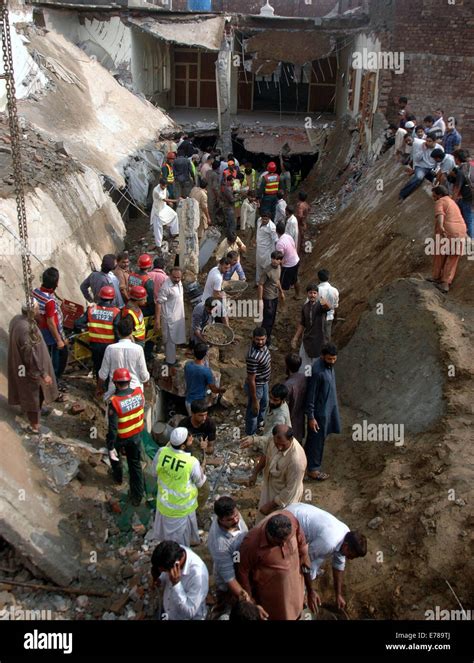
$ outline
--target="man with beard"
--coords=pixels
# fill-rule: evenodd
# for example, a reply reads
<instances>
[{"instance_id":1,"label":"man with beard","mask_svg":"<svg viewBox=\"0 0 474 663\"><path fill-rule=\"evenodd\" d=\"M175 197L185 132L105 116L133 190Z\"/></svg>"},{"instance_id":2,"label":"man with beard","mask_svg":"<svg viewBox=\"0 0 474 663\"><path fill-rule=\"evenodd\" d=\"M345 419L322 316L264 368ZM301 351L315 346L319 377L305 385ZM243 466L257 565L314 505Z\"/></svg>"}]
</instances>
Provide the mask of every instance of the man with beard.
<instances>
[{"instance_id":1,"label":"man with beard","mask_svg":"<svg viewBox=\"0 0 474 663\"><path fill-rule=\"evenodd\" d=\"M326 480L329 476L321 471L325 440L328 435L341 433L340 419L338 406L334 366L337 360L337 347L332 344L327 344L322 348L321 356L313 365L307 393L306 412L308 423L308 433L305 448L308 463L307 476L311 479L319 481Z\"/></svg>"},{"instance_id":2,"label":"man with beard","mask_svg":"<svg viewBox=\"0 0 474 663\"><path fill-rule=\"evenodd\" d=\"M307 286L307 295L308 299L302 308L300 321L294 336L291 342L291 346L293 350L297 349L301 337L302 340L299 351L302 361L300 372L308 375L309 369L320 355L322 347L324 343L325 331L326 313L329 307L324 299L319 299L319 292L317 284L311 284Z\"/></svg>"}]
</instances>

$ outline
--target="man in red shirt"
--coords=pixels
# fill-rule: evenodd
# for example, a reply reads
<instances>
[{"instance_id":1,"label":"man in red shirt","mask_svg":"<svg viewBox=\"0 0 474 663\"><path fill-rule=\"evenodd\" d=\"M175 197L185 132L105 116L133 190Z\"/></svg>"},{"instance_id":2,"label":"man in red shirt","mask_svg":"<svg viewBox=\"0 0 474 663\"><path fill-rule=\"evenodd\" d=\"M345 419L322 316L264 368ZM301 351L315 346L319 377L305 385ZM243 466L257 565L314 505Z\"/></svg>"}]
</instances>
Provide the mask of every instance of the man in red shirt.
<instances>
[{"instance_id":1,"label":"man in red shirt","mask_svg":"<svg viewBox=\"0 0 474 663\"><path fill-rule=\"evenodd\" d=\"M40 288L36 288L33 292L33 296L39 302L39 311L38 324L51 356L55 374L58 382L67 364L68 350L68 341L64 334L63 325L63 317L59 303L55 295L55 291L58 285L59 279L59 272L55 267L50 267L43 272L42 279L42 284ZM60 389L64 390L64 385L59 385Z\"/></svg>"}]
</instances>

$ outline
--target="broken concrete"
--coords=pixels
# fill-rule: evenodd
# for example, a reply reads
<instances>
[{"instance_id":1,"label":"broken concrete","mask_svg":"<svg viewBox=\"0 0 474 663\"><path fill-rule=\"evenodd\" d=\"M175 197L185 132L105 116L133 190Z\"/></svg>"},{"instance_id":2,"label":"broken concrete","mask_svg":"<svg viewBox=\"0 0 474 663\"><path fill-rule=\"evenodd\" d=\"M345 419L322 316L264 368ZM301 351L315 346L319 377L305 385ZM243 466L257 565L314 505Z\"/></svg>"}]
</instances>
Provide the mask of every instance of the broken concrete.
<instances>
[{"instance_id":1,"label":"broken concrete","mask_svg":"<svg viewBox=\"0 0 474 663\"><path fill-rule=\"evenodd\" d=\"M180 231L179 236L180 249L179 258L179 266L185 271L191 272L196 276L199 272L199 242L197 234L200 221L200 216L199 205L197 201L191 198L185 198L179 203L177 210Z\"/></svg>"},{"instance_id":2,"label":"broken concrete","mask_svg":"<svg viewBox=\"0 0 474 663\"><path fill-rule=\"evenodd\" d=\"M284 61L299 65L329 56L334 46L334 40L329 33L313 30L304 31L288 31L278 30L264 31L249 38L245 43L246 52L255 54L255 59L252 65L252 70L256 73L261 63L266 60L276 62ZM263 75L262 71L257 72Z\"/></svg>"},{"instance_id":3,"label":"broken concrete","mask_svg":"<svg viewBox=\"0 0 474 663\"><path fill-rule=\"evenodd\" d=\"M37 29L27 29L30 52L40 54L37 58L49 80L48 90L35 100L29 99L19 103L19 111L35 128L55 142L61 141L69 154L98 172L108 175L119 187L125 185L123 170L131 154L158 139L161 132L174 127L173 123L162 111L134 95L117 83L110 73L95 60L54 31L43 34Z\"/></svg>"},{"instance_id":4,"label":"broken concrete","mask_svg":"<svg viewBox=\"0 0 474 663\"><path fill-rule=\"evenodd\" d=\"M135 17L129 18L129 23L142 29L156 37L165 41L190 47L195 47L204 48L211 51L217 51L220 49L226 18L221 16L217 17L205 18L190 17L186 16L185 18L175 18L172 20L162 18L146 17Z\"/></svg>"}]
</instances>

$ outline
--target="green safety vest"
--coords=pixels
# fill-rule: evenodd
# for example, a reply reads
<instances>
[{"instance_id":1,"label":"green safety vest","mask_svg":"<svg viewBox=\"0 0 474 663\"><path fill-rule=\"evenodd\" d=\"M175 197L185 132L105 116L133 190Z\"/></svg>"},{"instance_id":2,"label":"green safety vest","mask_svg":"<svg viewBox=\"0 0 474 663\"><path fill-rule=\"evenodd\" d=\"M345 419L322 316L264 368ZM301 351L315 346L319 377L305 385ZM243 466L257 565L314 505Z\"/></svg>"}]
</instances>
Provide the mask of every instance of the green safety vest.
<instances>
[{"instance_id":1,"label":"green safety vest","mask_svg":"<svg viewBox=\"0 0 474 663\"><path fill-rule=\"evenodd\" d=\"M189 454L174 450L172 447L165 447L161 452L157 462L156 471L158 480L157 509L163 516L174 518L182 518L192 513L197 507L198 488L192 483L190 479L193 468L198 460Z\"/></svg>"}]
</instances>

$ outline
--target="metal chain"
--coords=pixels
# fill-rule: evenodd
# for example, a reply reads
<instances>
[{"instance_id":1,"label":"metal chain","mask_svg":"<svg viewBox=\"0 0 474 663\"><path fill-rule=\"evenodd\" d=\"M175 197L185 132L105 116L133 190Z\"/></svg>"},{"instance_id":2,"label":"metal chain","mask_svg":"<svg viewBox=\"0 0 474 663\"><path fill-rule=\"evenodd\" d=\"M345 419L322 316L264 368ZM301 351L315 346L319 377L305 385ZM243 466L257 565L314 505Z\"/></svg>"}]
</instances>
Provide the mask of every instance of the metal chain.
<instances>
[{"instance_id":1,"label":"metal chain","mask_svg":"<svg viewBox=\"0 0 474 663\"><path fill-rule=\"evenodd\" d=\"M4 71L1 77L5 81L12 156L13 174L19 233L21 245L21 256L23 275L23 282L30 326L30 336L32 343L36 343L38 339L38 329L35 321L32 290L32 272L31 267L24 190L24 180L21 155L21 133L18 118L14 77L13 58L7 0L0 0L0 7L1 21L0 25L1 33Z\"/></svg>"}]
</instances>

